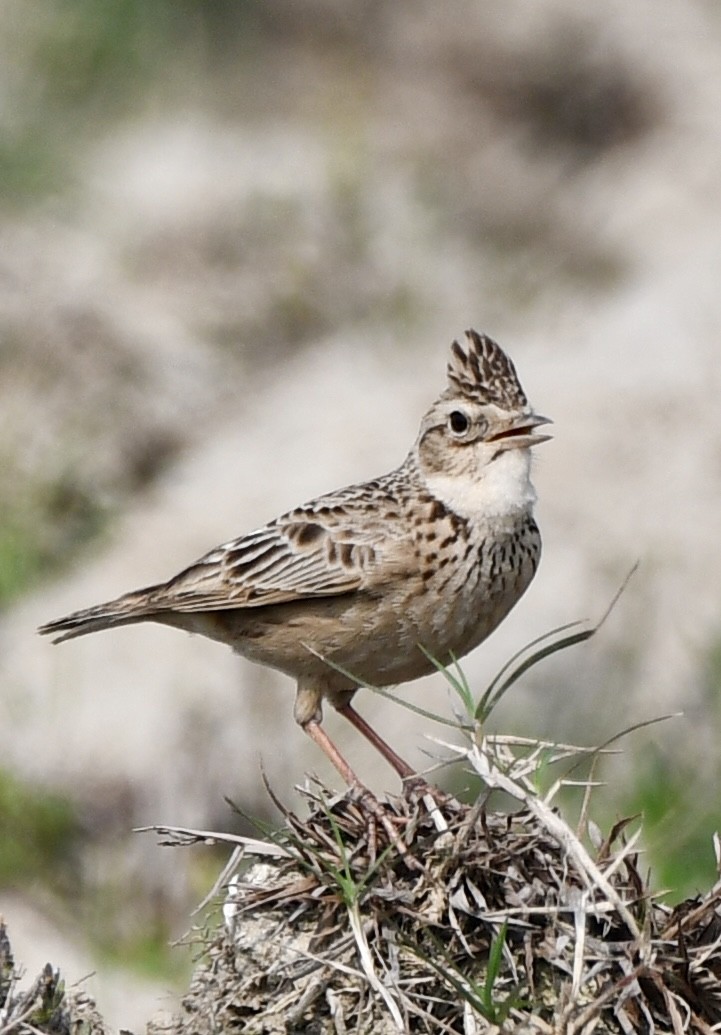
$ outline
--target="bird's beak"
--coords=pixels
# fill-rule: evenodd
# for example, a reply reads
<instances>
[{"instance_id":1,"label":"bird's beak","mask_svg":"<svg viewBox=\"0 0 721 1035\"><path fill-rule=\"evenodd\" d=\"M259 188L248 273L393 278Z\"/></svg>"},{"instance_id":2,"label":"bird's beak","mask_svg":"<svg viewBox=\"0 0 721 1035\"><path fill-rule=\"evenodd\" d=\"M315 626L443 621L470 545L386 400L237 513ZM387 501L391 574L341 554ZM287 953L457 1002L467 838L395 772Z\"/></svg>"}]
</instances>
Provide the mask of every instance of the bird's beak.
<instances>
[{"instance_id":1,"label":"bird's beak","mask_svg":"<svg viewBox=\"0 0 721 1035\"><path fill-rule=\"evenodd\" d=\"M489 437L488 441L495 443L502 449L527 448L549 440L553 437L549 434L535 435L534 430L538 427L554 423L551 419L537 414L519 414L504 421L504 426Z\"/></svg>"}]
</instances>

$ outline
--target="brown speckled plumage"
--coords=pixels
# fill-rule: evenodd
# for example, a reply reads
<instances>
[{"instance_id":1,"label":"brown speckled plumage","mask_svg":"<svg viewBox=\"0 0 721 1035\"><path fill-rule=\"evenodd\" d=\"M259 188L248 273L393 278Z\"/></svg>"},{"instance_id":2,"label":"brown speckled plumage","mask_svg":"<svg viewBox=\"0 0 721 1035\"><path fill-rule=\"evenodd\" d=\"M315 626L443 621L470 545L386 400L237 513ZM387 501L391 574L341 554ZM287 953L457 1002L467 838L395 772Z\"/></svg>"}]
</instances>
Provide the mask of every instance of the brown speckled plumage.
<instances>
[{"instance_id":1,"label":"brown speckled plumage","mask_svg":"<svg viewBox=\"0 0 721 1035\"><path fill-rule=\"evenodd\" d=\"M323 699L327 699L373 741L404 779L411 769L361 720L350 701L360 682L383 686L416 678L434 669L425 652L442 662L462 656L488 636L523 594L537 569L541 539L531 511L535 497L529 478L531 446L548 438L533 431L547 421L532 412L510 359L492 339L468 330L466 348L454 341L448 368L448 387L424 417L417 440L402 466L387 475L324 495L292 510L259 529L217 547L165 583L134 592L46 624L39 631L65 640L98 630L141 621L155 621L220 640L253 661L279 669L297 681L295 718L329 755L348 781L356 777L320 727Z\"/></svg>"}]
</instances>

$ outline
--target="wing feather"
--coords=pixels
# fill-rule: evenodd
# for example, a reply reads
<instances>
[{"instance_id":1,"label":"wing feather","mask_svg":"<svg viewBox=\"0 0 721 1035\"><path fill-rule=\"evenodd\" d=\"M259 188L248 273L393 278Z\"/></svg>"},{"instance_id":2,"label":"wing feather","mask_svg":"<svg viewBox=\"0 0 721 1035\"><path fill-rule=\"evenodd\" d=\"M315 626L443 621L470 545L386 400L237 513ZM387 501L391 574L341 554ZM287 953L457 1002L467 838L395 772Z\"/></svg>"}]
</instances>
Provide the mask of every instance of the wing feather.
<instances>
[{"instance_id":1,"label":"wing feather","mask_svg":"<svg viewBox=\"0 0 721 1035\"><path fill-rule=\"evenodd\" d=\"M154 607L186 612L265 606L311 597L347 594L363 586L372 576L379 546L379 522L363 507L324 508L327 513L319 513L317 503L295 510L264 527L216 548L159 588L152 601Z\"/></svg>"}]
</instances>

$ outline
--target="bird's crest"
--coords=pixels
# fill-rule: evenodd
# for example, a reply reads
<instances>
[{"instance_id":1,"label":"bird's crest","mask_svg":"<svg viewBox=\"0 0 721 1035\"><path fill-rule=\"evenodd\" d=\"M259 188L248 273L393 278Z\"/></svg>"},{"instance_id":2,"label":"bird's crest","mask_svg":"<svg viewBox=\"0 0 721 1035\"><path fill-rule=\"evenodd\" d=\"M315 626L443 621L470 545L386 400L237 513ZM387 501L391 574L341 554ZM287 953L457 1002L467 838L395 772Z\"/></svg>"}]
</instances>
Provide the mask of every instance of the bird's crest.
<instances>
[{"instance_id":1,"label":"bird's crest","mask_svg":"<svg viewBox=\"0 0 721 1035\"><path fill-rule=\"evenodd\" d=\"M507 411L514 411L525 408L528 404L527 398L522 388L512 361L495 341L486 335L470 329L465 332L468 346L464 348L457 340L452 343L450 359L447 370L449 388L445 394L451 396L461 395L484 404L492 403Z\"/></svg>"}]
</instances>

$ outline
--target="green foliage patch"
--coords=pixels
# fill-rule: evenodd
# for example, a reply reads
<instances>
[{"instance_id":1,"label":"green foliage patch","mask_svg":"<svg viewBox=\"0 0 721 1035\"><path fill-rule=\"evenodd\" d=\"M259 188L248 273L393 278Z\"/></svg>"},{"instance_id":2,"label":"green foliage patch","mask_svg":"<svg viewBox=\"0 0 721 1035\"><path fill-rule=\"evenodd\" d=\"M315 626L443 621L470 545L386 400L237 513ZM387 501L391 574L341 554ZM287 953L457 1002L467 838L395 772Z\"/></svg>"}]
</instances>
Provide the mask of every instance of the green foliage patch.
<instances>
[{"instance_id":1,"label":"green foliage patch","mask_svg":"<svg viewBox=\"0 0 721 1035\"><path fill-rule=\"evenodd\" d=\"M0 769L0 886L25 885L36 879L56 887L73 867L76 847L81 831L74 807L68 799L59 793L30 786L6 770Z\"/></svg>"}]
</instances>

